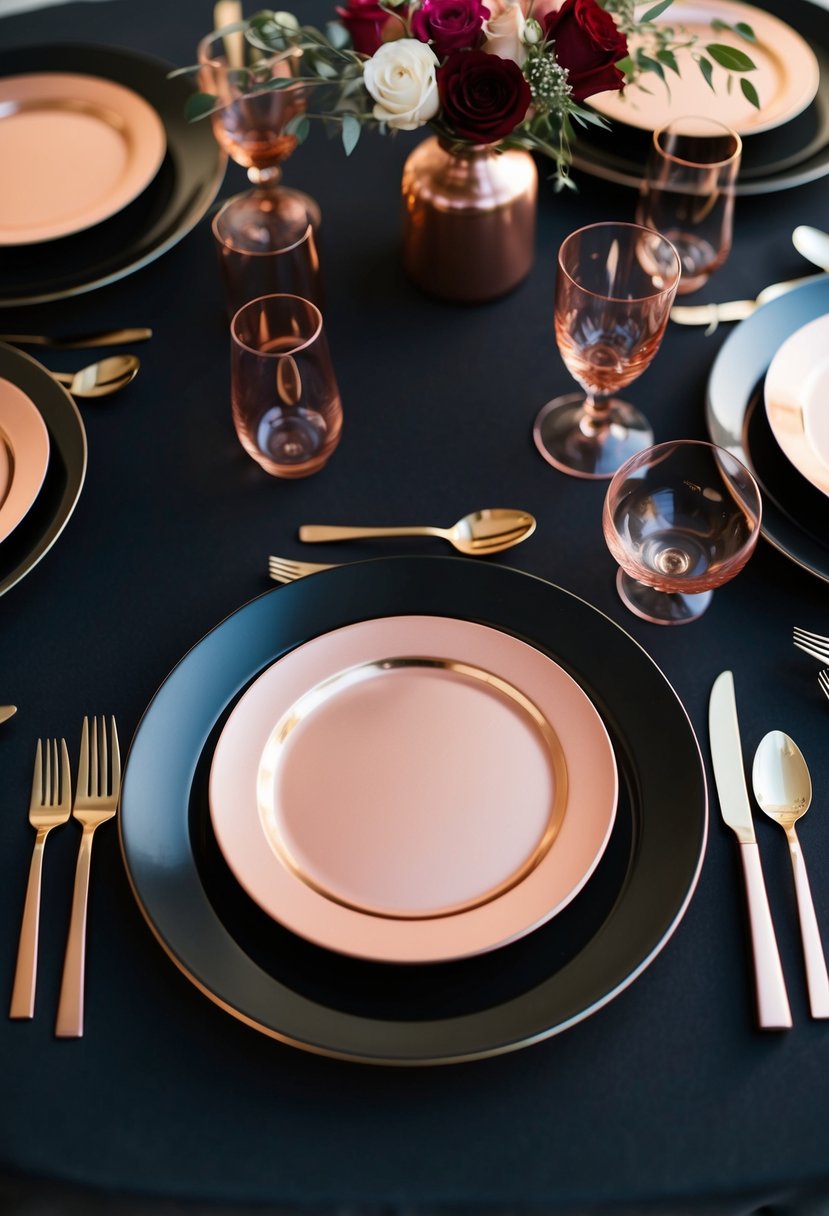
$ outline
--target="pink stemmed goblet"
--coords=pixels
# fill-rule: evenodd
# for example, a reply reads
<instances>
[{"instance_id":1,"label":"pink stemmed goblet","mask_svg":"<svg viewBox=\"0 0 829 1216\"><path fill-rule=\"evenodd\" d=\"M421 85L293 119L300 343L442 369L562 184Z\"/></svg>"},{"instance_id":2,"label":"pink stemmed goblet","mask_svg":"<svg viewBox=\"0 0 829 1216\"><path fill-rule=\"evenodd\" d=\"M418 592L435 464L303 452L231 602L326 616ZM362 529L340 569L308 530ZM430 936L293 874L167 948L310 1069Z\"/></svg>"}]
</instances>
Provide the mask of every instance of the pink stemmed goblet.
<instances>
[{"instance_id":1,"label":"pink stemmed goblet","mask_svg":"<svg viewBox=\"0 0 829 1216\"><path fill-rule=\"evenodd\" d=\"M245 168L255 188L234 198L223 210L223 224L232 241L247 249L256 248L263 252L284 249L301 240L310 222L316 230L320 222L319 206L308 194L281 185L281 164L295 150L298 140L290 125L306 112L311 83L301 78L303 56L294 49L267 53L250 44L240 30L217 31L202 40L198 48L200 90L218 98L211 119L215 140L234 161ZM296 83L273 85L294 79Z\"/></svg>"},{"instance_id":2,"label":"pink stemmed goblet","mask_svg":"<svg viewBox=\"0 0 829 1216\"><path fill-rule=\"evenodd\" d=\"M617 586L622 601L634 614L654 624L681 624L698 618L706 610L715 589L733 578L746 564L758 541L762 513L760 491L749 470L727 450L703 441L683 440L659 444L632 457L617 471L609 486L603 510L603 531L609 550L618 563Z\"/></svg>"},{"instance_id":3,"label":"pink stemmed goblet","mask_svg":"<svg viewBox=\"0 0 829 1216\"><path fill-rule=\"evenodd\" d=\"M545 404L535 421L533 434L537 448L548 462L567 473L586 478L609 478L632 455L653 443L653 431L643 414L612 394L630 384L648 367L660 346L680 278L680 261L670 242L654 230L638 225L612 222L590 225L567 236L559 249L555 297L555 332L559 351L568 370L585 391L556 398Z\"/></svg>"}]
</instances>

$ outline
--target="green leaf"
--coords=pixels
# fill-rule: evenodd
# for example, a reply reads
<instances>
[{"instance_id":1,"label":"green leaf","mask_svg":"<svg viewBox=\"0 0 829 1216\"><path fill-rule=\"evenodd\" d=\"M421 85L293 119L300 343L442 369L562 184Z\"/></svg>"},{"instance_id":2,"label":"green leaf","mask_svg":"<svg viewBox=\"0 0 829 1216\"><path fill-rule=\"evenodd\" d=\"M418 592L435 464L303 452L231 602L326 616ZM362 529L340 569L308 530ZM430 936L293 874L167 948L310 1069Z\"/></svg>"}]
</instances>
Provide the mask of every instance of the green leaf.
<instances>
[{"instance_id":1,"label":"green leaf","mask_svg":"<svg viewBox=\"0 0 829 1216\"><path fill-rule=\"evenodd\" d=\"M310 121L305 114L296 115L286 124L285 129L286 133L294 136L300 144L304 142L310 131Z\"/></svg>"},{"instance_id":2,"label":"green leaf","mask_svg":"<svg viewBox=\"0 0 829 1216\"><path fill-rule=\"evenodd\" d=\"M760 109L760 100L757 90L752 82L744 77L740 77L741 90L746 98L755 108Z\"/></svg>"},{"instance_id":3,"label":"green leaf","mask_svg":"<svg viewBox=\"0 0 829 1216\"><path fill-rule=\"evenodd\" d=\"M337 49L343 49L351 46L351 38L346 28L338 22L332 21L327 23L325 29L326 35L331 45Z\"/></svg>"},{"instance_id":4,"label":"green leaf","mask_svg":"<svg viewBox=\"0 0 829 1216\"><path fill-rule=\"evenodd\" d=\"M361 134L361 125L357 118L349 114L345 114L342 120L342 141L346 156L349 156L356 146Z\"/></svg>"},{"instance_id":5,"label":"green leaf","mask_svg":"<svg viewBox=\"0 0 829 1216\"><path fill-rule=\"evenodd\" d=\"M675 55L669 49L663 49L656 52L656 58L676 74L681 75L680 70Z\"/></svg>"},{"instance_id":6,"label":"green leaf","mask_svg":"<svg viewBox=\"0 0 829 1216\"><path fill-rule=\"evenodd\" d=\"M708 84L712 91L715 91L712 78L713 74L713 66L710 61L705 56L700 56L697 61L703 76Z\"/></svg>"},{"instance_id":7,"label":"green leaf","mask_svg":"<svg viewBox=\"0 0 829 1216\"><path fill-rule=\"evenodd\" d=\"M751 26L744 22L738 22L734 27L735 31L739 33L745 40L752 42L756 42L756 36Z\"/></svg>"},{"instance_id":8,"label":"green leaf","mask_svg":"<svg viewBox=\"0 0 829 1216\"><path fill-rule=\"evenodd\" d=\"M216 109L220 99L212 94L199 92L190 95L186 101L184 110L186 121L193 122L199 120Z\"/></svg>"},{"instance_id":9,"label":"green leaf","mask_svg":"<svg viewBox=\"0 0 829 1216\"><path fill-rule=\"evenodd\" d=\"M628 55L616 62L616 68L627 77L631 76L635 71L636 66L633 59Z\"/></svg>"},{"instance_id":10,"label":"green leaf","mask_svg":"<svg viewBox=\"0 0 829 1216\"><path fill-rule=\"evenodd\" d=\"M720 32L729 30L732 28L729 23L721 19L715 18L709 23L712 29Z\"/></svg>"},{"instance_id":11,"label":"green leaf","mask_svg":"<svg viewBox=\"0 0 829 1216\"><path fill-rule=\"evenodd\" d=\"M281 90L296 86L301 78L293 77L275 77L263 83L262 87L269 90Z\"/></svg>"},{"instance_id":12,"label":"green leaf","mask_svg":"<svg viewBox=\"0 0 829 1216\"><path fill-rule=\"evenodd\" d=\"M640 68L644 71L652 71L664 81L665 75L662 65L656 60L641 51L637 52L637 62Z\"/></svg>"},{"instance_id":13,"label":"green leaf","mask_svg":"<svg viewBox=\"0 0 829 1216\"><path fill-rule=\"evenodd\" d=\"M748 55L738 49L722 44L708 44L705 49L714 61L727 70L740 73L755 70L755 64Z\"/></svg>"},{"instance_id":14,"label":"green leaf","mask_svg":"<svg viewBox=\"0 0 829 1216\"><path fill-rule=\"evenodd\" d=\"M671 6L672 0L659 0L659 2L645 12L642 17L637 19L641 23L653 21Z\"/></svg>"}]
</instances>

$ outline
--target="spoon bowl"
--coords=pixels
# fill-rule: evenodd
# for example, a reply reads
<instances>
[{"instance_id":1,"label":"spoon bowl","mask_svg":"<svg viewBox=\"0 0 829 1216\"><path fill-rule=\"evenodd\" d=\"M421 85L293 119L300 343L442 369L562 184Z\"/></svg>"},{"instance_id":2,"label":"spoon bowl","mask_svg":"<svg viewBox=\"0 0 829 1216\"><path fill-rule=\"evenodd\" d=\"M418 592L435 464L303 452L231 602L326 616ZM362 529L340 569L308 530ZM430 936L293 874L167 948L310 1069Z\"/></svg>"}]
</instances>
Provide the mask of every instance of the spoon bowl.
<instances>
[{"instance_id":1,"label":"spoon bowl","mask_svg":"<svg viewBox=\"0 0 829 1216\"><path fill-rule=\"evenodd\" d=\"M788 841L798 907L811 1014L815 1018L829 1018L829 979L804 859L796 833L795 824L808 811L812 798L812 784L806 761L794 741L783 732L774 730L768 733L760 742L753 762L752 781L755 797L762 811L783 828Z\"/></svg>"},{"instance_id":2,"label":"spoon bowl","mask_svg":"<svg viewBox=\"0 0 829 1216\"><path fill-rule=\"evenodd\" d=\"M792 237L792 242L799 253L805 258L824 271L829 271L829 234L808 225L800 225L793 230Z\"/></svg>"},{"instance_id":3,"label":"spoon bowl","mask_svg":"<svg viewBox=\"0 0 829 1216\"><path fill-rule=\"evenodd\" d=\"M130 354L111 356L87 366L74 373L50 372L52 378L67 388L73 396L83 398L93 398L107 396L120 390L132 381L139 371L140 363L138 357Z\"/></svg>"},{"instance_id":4,"label":"spoon bowl","mask_svg":"<svg viewBox=\"0 0 829 1216\"><path fill-rule=\"evenodd\" d=\"M498 553L519 544L533 534L537 525L535 518L526 511L502 508L490 508L469 513L449 528L428 526L398 527L353 527L314 525L303 525L299 530L299 540L310 543L383 537L430 536L445 539L458 551L468 556L480 556Z\"/></svg>"}]
</instances>

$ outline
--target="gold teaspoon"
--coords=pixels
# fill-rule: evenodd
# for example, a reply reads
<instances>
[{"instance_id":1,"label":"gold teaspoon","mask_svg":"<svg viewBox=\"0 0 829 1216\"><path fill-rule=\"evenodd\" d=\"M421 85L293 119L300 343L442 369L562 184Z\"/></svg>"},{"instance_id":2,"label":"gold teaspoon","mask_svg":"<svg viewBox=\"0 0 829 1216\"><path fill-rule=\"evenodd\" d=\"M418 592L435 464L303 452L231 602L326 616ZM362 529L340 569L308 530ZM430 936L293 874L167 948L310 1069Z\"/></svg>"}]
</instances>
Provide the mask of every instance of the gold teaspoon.
<instances>
[{"instance_id":1,"label":"gold teaspoon","mask_svg":"<svg viewBox=\"0 0 829 1216\"><path fill-rule=\"evenodd\" d=\"M312 543L381 537L426 536L445 539L458 551L467 555L479 556L498 553L520 543L532 535L537 526L535 518L526 511L511 509L484 509L466 515L450 528L425 526L385 527L350 527L315 525L305 525L299 528L299 540Z\"/></svg>"},{"instance_id":2,"label":"gold teaspoon","mask_svg":"<svg viewBox=\"0 0 829 1216\"><path fill-rule=\"evenodd\" d=\"M755 797L761 809L784 829L788 841L794 877L806 971L811 1013L814 1018L829 1018L829 978L804 860L794 825L808 811L812 796L811 780L804 757L792 739L782 731L771 731L761 740L754 758L752 780Z\"/></svg>"},{"instance_id":3,"label":"gold teaspoon","mask_svg":"<svg viewBox=\"0 0 829 1216\"><path fill-rule=\"evenodd\" d=\"M140 361L135 355L119 355L109 357L88 366L74 373L50 372L53 379L66 387L73 396L84 398L92 398L109 395L118 391L131 382L137 374L140 367Z\"/></svg>"}]
</instances>

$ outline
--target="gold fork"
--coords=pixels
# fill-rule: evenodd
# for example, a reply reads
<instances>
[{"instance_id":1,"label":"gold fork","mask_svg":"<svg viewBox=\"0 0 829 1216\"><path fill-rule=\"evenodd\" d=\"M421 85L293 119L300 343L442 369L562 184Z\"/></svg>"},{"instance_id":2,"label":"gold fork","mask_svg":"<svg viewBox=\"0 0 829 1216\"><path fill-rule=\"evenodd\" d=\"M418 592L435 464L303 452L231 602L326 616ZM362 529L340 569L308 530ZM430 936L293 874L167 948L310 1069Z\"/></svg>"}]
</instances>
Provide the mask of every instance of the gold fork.
<instances>
[{"instance_id":1,"label":"gold fork","mask_svg":"<svg viewBox=\"0 0 829 1216\"><path fill-rule=\"evenodd\" d=\"M83 1037L86 922L89 881L93 837L96 828L116 815L120 789L121 776L120 753L115 718L111 718L111 766L108 754L105 719L92 718L91 730L89 718L84 717L73 815L83 827L76 870L75 883L55 1032L58 1037Z\"/></svg>"},{"instance_id":2,"label":"gold fork","mask_svg":"<svg viewBox=\"0 0 829 1216\"><path fill-rule=\"evenodd\" d=\"M36 831L36 839L30 865L9 1016L13 1018L33 1018L36 982L41 891L42 861L46 838L49 832L69 819L72 806L70 765L65 741L52 739L37 743L28 821Z\"/></svg>"},{"instance_id":3,"label":"gold fork","mask_svg":"<svg viewBox=\"0 0 829 1216\"><path fill-rule=\"evenodd\" d=\"M284 583L291 582L311 574L334 568L336 564L325 564L315 563L299 560L287 559L271 555L268 560L270 578L275 581Z\"/></svg>"}]
</instances>

